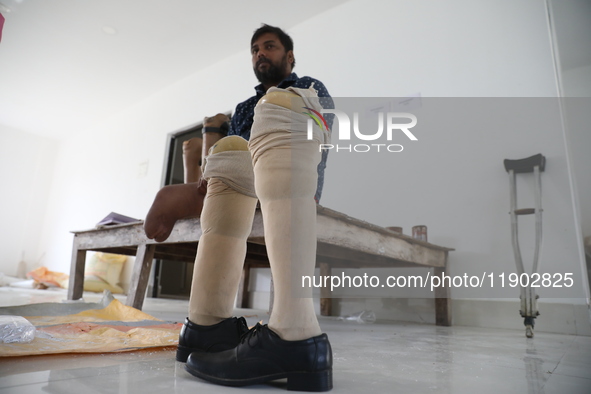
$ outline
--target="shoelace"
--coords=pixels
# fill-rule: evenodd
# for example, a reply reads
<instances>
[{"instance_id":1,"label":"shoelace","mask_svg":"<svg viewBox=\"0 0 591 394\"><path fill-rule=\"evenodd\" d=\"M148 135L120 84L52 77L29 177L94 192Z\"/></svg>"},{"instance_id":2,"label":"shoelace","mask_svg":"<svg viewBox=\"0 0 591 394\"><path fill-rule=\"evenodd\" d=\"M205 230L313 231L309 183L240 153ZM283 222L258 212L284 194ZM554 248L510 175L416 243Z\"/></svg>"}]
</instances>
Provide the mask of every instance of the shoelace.
<instances>
[{"instance_id":1,"label":"shoelace","mask_svg":"<svg viewBox=\"0 0 591 394\"><path fill-rule=\"evenodd\" d=\"M250 345L250 339L255 337L257 336L259 332L261 332L264 327L264 326L259 323L257 323L254 327L244 334L242 336L240 342L241 344L248 340L248 344Z\"/></svg>"},{"instance_id":2,"label":"shoelace","mask_svg":"<svg viewBox=\"0 0 591 394\"><path fill-rule=\"evenodd\" d=\"M243 317L238 317L237 320L236 326L237 328L238 334L240 338L249 331L248 326L248 325L245 318Z\"/></svg>"}]
</instances>

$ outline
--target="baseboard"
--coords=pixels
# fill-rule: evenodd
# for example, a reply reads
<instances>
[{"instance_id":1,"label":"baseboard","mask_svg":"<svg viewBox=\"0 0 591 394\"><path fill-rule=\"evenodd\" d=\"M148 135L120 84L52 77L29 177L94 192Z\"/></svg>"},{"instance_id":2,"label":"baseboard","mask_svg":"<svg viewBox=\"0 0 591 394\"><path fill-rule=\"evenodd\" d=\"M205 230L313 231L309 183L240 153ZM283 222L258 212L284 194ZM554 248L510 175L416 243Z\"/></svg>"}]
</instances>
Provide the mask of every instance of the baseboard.
<instances>
[{"instance_id":1,"label":"baseboard","mask_svg":"<svg viewBox=\"0 0 591 394\"><path fill-rule=\"evenodd\" d=\"M375 313L378 320L389 321L435 324L435 311L433 299L424 298L410 299L396 298L392 299L378 298L350 298L346 299L332 299L333 316L343 316L353 315L364 310L371 310ZM489 328L524 330L523 319L519 314L520 304L518 300L494 299L453 299L452 304L452 325ZM541 315L536 319L535 332L554 333L572 335L591 336L591 311L586 303L582 300L546 301L540 300L537 305ZM251 307L259 309L268 309L269 303L269 292L251 291L250 300ZM319 300L315 299L316 312L320 315Z\"/></svg>"},{"instance_id":2,"label":"baseboard","mask_svg":"<svg viewBox=\"0 0 591 394\"><path fill-rule=\"evenodd\" d=\"M519 314L520 304L518 300L467 300L453 300L453 325L513 329L524 329L523 320ZM591 318L589 306L584 303L570 303L546 302L539 300L538 305L539 315L536 320L535 331L540 332L573 335L591 336Z\"/></svg>"}]
</instances>

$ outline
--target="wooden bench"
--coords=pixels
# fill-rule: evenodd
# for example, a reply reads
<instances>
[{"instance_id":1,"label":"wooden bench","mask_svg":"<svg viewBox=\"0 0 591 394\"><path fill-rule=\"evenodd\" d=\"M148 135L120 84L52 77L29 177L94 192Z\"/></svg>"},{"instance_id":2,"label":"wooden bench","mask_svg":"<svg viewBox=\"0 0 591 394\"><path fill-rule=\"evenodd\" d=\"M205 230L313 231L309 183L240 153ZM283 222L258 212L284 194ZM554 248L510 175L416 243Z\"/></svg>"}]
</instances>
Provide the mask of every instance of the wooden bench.
<instances>
[{"instance_id":1,"label":"wooden bench","mask_svg":"<svg viewBox=\"0 0 591 394\"><path fill-rule=\"evenodd\" d=\"M439 275L447 270L448 252L453 249L430 244L348 216L318 205L317 226L318 239L317 262L321 276L331 275L331 269L338 268L429 267L433 268L433 275ZM153 259L160 259L184 261L194 261L198 242L202 234L199 219L185 219L177 222L170 236L165 242L159 243L146 238L143 228L143 222L138 222L73 232L74 236L68 299L73 300L82 298L86 251L97 251L136 256L126 304L138 309L142 308L150 274ZM247 247L247 254L237 303L238 307L247 307L250 268L269 266L264 240L263 222L261 212L257 210ZM436 325L451 326L451 301L448 287L435 288ZM321 315L332 315L332 300L329 288L320 288Z\"/></svg>"}]
</instances>

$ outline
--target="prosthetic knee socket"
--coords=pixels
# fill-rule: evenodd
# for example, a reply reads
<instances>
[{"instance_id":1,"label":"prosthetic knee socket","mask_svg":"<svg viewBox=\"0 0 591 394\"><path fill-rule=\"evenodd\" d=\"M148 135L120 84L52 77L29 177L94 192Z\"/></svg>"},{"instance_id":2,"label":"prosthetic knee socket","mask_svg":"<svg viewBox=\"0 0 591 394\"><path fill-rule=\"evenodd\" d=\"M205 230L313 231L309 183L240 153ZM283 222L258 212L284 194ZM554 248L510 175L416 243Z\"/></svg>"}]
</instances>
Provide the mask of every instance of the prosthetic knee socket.
<instances>
[{"instance_id":1,"label":"prosthetic knee socket","mask_svg":"<svg viewBox=\"0 0 591 394\"><path fill-rule=\"evenodd\" d=\"M309 194L311 189L313 198L316 186L317 176L317 167L321 156L318 148L320 143L324 143L328 136L328 130L322 130L314 123L313 128L313 138L308 140L308 118L307 113L311 108L318 112L322 110L315 91L311 88L307 89L287 88L289 89L270 88L266 95L261 99L255 108L255 117L248 146L251 152L256 182L255 188L260 201L269 197L268 192L276 198L292 198L303 197ZM282 187L278 187L278 183L286 184ZM284 183L289 179L289 185Z\"/></svg>"},{"instance_id":2,"label":"prosthetic knee socket","mask_svg":"<svg viewBox=\"0 0 591 394\"><path fill-rule=\"evenodd\" d=\"M237 136L229 136L223 138L211 147L209 156L205 159L203 176L207 180L214 178L218 178L229 187L242 194L255 198L256 196L254 189L254 176L252 168L252 163L247 141L241 137Z\"/></svg>"}]
</instances>

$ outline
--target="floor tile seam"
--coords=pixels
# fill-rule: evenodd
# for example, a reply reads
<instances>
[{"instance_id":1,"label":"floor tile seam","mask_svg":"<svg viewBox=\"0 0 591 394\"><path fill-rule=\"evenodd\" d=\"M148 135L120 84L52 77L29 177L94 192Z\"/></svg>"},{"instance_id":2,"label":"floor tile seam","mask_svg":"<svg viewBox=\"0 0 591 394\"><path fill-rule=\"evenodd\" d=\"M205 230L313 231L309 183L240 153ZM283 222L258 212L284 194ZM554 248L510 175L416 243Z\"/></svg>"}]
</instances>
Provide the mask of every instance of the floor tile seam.
<instances>
[{"instance_id":1,"label":"floor tile seam","mask_svg":"<svg viewBox=\"0 0 591 394\"><path fill-rule=\"evenodd\" d=\"M565 373L556 372L552 372L551 374L552 376L556 375L557 376L561 376L573 378L578 378L586 380L590 382L591 382L591 377L584 377L582 376ZM591 385L590 386L591 388Z\"/></svg>"},{"instance_id":2,"label":"floor tile seam","mask_svg":"<svg viewBox=\"0 0 591 394\"><path fill-rule=\"evenodd\" d=\"M54 382L68 381L71 380L86 379L97 376L109 376L117 374L122 374L120 373L112 373L110 374L92 375L73 377L68 378L50 379L51 380L46 379L41 381L30 383L21 384L13 386L7 386L10 387L19 387L33 384L37 384L48 383L49 381ZM0 386L0 389L5 388Z\"/></svg>"},{"instance_id":3,"label":"floor tile seam","mask_svg":"<svg viewBox=\"0 0 591 394\"><path fill-rule=\"evenodd\" d=\"M5 387L0 386L0 394L7 393L9 389L10 390L13 390L21 388L21 389L26 387L28 386L33 387L47 382L37 382L35 383L29 383L21 385L9 386L3 386ZM20 392L20 391L21 390L17 391Z\"/></svg>"},{"instance_id":4,"label":"floor tile seam","mask_svg":"<svg viewBox=\"0 0 591 394\"><path fill-rule=\"evenodd\" d=\"M101 378L116 375L124 375L128 377L135 375L143 375L144 370L137 370L133 371L121 371L110 373L106 373L91 375L72 377L66 378L52 379L48 379L36 382L31 382L23 384L19 384L8 386L0 386L0 393L5 389L15 388L29 386L51 383L81 380L85 381L84 380L92 378L97 377Z\"/></svg>"},{"instance_id":5,"label":"floor tile seam","mask_svg":"<svg viewBox=\"0 0 591 394\"><path fill-rule=\"evenodd\" d=\"M137 370L135 371L126 371L122 372L120 371L109 373L93 374L82 376L73 377L56 379L51 379L51 382L68 381L70 380L87 379L94 377L110 376L115 375L129 374L139 372L142 370ZM0 389L8 388L13 387L18 387L35 384L41 384L49 381L46 379L41 381L32 383L20 384L19 385L3 387L0 384ZM77 369L86 369L89 367L82 367L80 368L73 368L65 369L70 371ZM31 372L34 373L43 372L48 370L43 370L41 371ZM123 363L119 364L115 364L120 367ZM19 374L13 374L12 377ZM31 373L30 371L25 373ZM140 360L136 362L141 362ZM130 363L135 363L134 361Z\"/></svg>"},{"instance_id":6,"label":"floor tile seam","mask_svg":"<svg viewBox=\"0 0 591 394\"><path fill-rule=\"evenodd\" d=\"M48 383L48 380L43 380L41 381L33 382L29 382L22 384L17 384L8 386L4 386L0 385L0 393L4 392L3 391L3 390L12 389L20 387L33 386L37 385L44 384Z\"/></svg>"},{"instance_id":7,"label":"floor tile seam","mask_svg":"<svg viewBox=\"0 0 591 394\"><path fill-rule=\"evenodd\" d=\"M32 371L34 372L29 371L21 373L12 373L14 374L0 376L0 391L5 388L10 387L15 387L22 386L22 384L18 384L14 386L3 386L3 382L2 381L3 379L8 380L16 376L21 375L32 373L36 374L36 373L48 371L46 369L45 370L39 371ZM27 384L35 384L42 383L46 381L45 377L44 379L36 382L30 383L24 383Z\"/></svg>"},{"instance_id":8,"label":"floor tile seam","mask_svg":"<svg viewBox=\"0 0 591 394\"><path fill-rule=\"evenodd\" d=\"M553 374L555 374L554 373L563 360L567 353L567 351L563 351L563 353L559 360L558 361L555 366L550 373ZM570 348L570 345L569 346Z\"/></svg>"},{"instance_id":9,"label":"floor tile seam","mask_svg":"<svg viewBox=\"0 0 591 394\"><path fill-rule=\"evenodd\" d=\"M567 375L564 374L551 372L549 377L543 384L541 388L543 390L553 376L558 376L563 377L580 379L584 381L588 381L589 383L589 387L591 387L591 378L587 378L579 376Z\"/></svg>"},{"instance_id":10,"label":"floor tile seam","mask_svg":"<svg viewBox=\"0 0 591 394\"><path fill-rule=\"evenodd\" d=\"M527 367L526 365L520 366L514 366L504 365L486 364L488 365L497 368L507 369L514 370L519 370L527 372L528 365ZM454 363L454 365L456 365L461 366L458 364ZM550 371L545 371L548 372Z\"/></svg>"}]
</instances>

